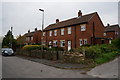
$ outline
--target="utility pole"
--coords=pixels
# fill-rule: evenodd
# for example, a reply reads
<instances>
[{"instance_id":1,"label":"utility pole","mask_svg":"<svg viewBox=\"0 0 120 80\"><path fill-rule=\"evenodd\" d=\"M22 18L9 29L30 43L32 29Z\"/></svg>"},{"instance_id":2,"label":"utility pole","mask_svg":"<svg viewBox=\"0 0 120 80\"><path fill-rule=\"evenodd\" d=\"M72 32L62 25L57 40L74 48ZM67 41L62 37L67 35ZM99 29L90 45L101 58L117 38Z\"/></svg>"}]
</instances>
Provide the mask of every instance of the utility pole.
<instances>
[{"instance_id":1,"label":"utility pole","mask_svg":"<svg viewBox=\"0 0 120 80\"><path fill-rule=\"evenodd\" d=\"M13 27L11 27L11 36L10 34L11 38L11 49L12 47L12 33Z\"/></svg>"}]
</instances>

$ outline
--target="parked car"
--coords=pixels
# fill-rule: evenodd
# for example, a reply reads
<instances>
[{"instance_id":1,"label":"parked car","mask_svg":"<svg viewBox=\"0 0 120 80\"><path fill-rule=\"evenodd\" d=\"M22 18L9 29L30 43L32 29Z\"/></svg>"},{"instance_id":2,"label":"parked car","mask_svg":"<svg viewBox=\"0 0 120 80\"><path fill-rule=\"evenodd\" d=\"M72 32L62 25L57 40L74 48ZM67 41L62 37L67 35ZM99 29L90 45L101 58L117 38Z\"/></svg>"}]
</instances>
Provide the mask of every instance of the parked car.
<instances>
[{"instance_id":1,"label":"parked car","mask_svg":"<svg viewBox=\"0 0 120 80\"><path fill-rule=\"evenodd\" d=\"M2 56L7 56L14 55L14 52L12 48L2 48Z\"/></svg>"}]
</instances>

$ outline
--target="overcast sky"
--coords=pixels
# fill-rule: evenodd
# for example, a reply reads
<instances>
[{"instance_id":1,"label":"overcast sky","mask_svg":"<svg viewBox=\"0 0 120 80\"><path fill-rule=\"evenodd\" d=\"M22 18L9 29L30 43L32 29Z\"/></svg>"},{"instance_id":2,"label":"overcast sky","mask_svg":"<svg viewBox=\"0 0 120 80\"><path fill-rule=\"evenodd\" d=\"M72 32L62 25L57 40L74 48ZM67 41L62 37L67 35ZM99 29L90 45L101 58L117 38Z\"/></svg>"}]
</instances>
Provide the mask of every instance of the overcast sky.
<instances>
[{"instance_id":1,"label":"overcast sky","mask_svg":"<svg viewBox=\"0 0 120 80\"><path fill-rule=\"evenodd\" d=\"M3 2L2 5L2 18L0 16L0 19L2 19L2 31L2 35L5 35L8 30L9 30L12 25L13 29L13 32L15 36L18 36L19 34L23 34L27 32L30 28L30 31L32 31L37 27L39 29L41 29L42 12L39 11L39 7L40 8L45 10L45 23L44 28L51 24L55 23L55 21L57 18L61 21L76 17L77 17L78 10L81 10L83 14L83 15L88 14L94 12L98 12L99 15L102 20L104 25L107 25L107 23L112 24L118 24L118 2Z\"/></svg>"}]
</instances>

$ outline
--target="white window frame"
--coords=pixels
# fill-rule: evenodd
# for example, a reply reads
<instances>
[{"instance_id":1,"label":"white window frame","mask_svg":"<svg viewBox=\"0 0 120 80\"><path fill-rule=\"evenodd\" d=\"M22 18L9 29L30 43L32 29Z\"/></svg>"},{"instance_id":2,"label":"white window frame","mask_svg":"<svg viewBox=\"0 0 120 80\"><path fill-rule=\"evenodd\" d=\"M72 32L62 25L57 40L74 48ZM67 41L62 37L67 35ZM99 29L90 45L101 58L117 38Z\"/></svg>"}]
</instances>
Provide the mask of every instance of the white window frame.
<instances>
[{"instance_id":1,"label":"white window frame","mask_svg":"<svg viewBox=\"0 0 120 80\"><path fill-rule=\"evenodd\" d=\"M62 28L61 31L61 35L64 35L64 28Z\"/></svg>"},{"instance_id":2,"label":"white window frame","mask_svg":"<svg viewBox=\"0 0 120 80\"><path fill-rule=\"evenodd\" d=\"M84 45L87 44L87 39L84 39Z\"/></svg>"},{"instance_id":3,"label":"white window frame","mask_svg":"<svg viewBox=\"0 0 120 80\"><path fill-rule=\"evenodd\" d=\"M45 36L45 32L43 32L43 36Z\"/></svg>"},{"instance_id":4,"label":"white window frame","mask_svg":"<svg viewBox=\"0 0 120 80\"><path fill-rule=\"evenodd\" d=\"M80 40L80 46L84 45L83 44L83 40L81 38Z\"/></svg>"},{"instance_id":5,"label":"white window frame","mask_svg":"<svg viewBox=\"0 0 120 80\"><path fill-rule=\"evenodd\" d=\"M57 36L57 30L54 30L54 36Z\"/></svg>"},{"instance_id":6,"label":"white window frame","mask_svg":"<svg viewBox=\"0 0 120 80\"><path fill-rule=\"evenodd\" d=\"M111 40L109 40L109 44L111 44Z\"/></svg>"},{"instance_id":7,"label":"white window frame","mask_svg":"<svg viewBox=\"0 0 120 80\"><path fill-rule=\"evenodd\" d=\"M49 41L49 45L52 45L52 41Z\"/></svg>"},{"instance_id":8,"label":"white window frame","mask_svg":"<svg viewBox=\"0 0 120 80\"><path fill-rule=\"evenodd\" d=\"M65 47L65 40L60 40L60 47ZM64 44L64 45L63 46L63 44Z\"/></svg>"},{"instance_id":9,"label":"white window frame","mask_svg":"<svg viewBox=\"0 0 120 80\"><path fill-rule=\"evenodd\" d=\"M49 31L49 36L52 36L52 31Z\"/></svg>"},{"instance_id":10,"label":"white window frame","mask_svg":"<svg viewBox=\"0 0 120 80\"><path fill-rule=\"evenodd\" d=\"M53 40L53 46L56 47L57 47L58 44L57 40Z\"/></svg>"},{"instance_id":11,"label":"white window frame","mask_svg":"<svg viewBox=\"0 0 120 80\"><path fill-rule=\"evenodd\" d=\"M32 35L31 40L33 40L33 36Z\"/></svg>"},{"instance_id":12,"label":"white window frame","mask_svg":"<svg viewBox=\"0 0 120 80\"><path fill-rule=\"evenodd\" d=\"M68 27L68 34L71 34L71 27Z\"/></svg>"},{"instance_id":13,"label":"white window frame","mask_svg":"<svg viewBox=\"0 0 120 80\"><path fill-rule=\"evenodd\" d=\"M82 24L81 26L80 24L81 30L82 31L86 31L86 24Z\"/></svg>"},{"instance_id":14,"label":"white window frame","mask_svg":"<svg viewBox=\"0 0 120 80\"><path fill-rule=\"evenodd\" d=\"M104 33L104 36L106 36L106 33Z\"/></svg>"},{"instance_id":15,"label":"white window frame","mask_svg":"<svg viewBox=\"0 0 120 80\"><path fill-rule=\"evenodd\" d=\"M45 45L46 43L46 41L43 41L42 45Z\"/></svg>"}]
</instances>

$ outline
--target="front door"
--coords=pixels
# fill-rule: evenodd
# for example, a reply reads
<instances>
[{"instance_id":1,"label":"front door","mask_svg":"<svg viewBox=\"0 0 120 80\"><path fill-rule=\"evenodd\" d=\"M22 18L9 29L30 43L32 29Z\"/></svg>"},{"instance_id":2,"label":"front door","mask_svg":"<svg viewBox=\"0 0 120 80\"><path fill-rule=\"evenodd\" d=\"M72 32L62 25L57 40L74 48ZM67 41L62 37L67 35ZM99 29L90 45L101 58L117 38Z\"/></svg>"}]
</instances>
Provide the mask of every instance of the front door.
<instances>
[{"instance_id":1,"label":"front door","mask_svg":"<svg viewBox=\"0 0 120 80\"><path fill-rule=\"evenodd\" d=\"M68 51L71 50L71 41L68 41Z\"/></svg>"}]
</instances>

